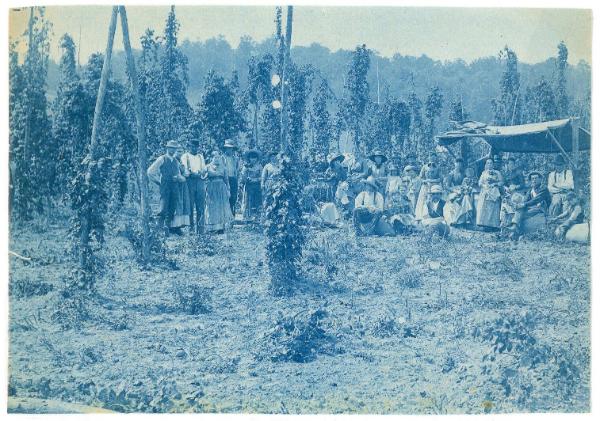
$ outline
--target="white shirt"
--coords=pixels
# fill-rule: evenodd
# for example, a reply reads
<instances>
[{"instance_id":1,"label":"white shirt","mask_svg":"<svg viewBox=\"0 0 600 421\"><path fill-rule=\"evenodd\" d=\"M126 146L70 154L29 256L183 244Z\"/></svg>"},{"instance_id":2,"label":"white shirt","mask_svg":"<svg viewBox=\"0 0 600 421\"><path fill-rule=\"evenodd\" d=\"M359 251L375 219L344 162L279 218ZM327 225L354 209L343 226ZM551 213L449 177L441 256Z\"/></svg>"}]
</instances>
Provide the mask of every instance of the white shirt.
<instances>
[{"instance_id":1,"label":"white shirt","mask_svg":"<svg viewBox=\"0 0 600 421\"><path fill-rule=\"evenodd\" d=\"M384 207L384 200L382 195L378 192L371 192L363 191L356 197L355 202L355 208L361 207L374 208L383 211Z\"/></svg>"},{"instance_id":2,"label":"white shirt","mask_svg":"<svg viewBox=\"0 0 600 421\"><path fill-rule=\"evenodd\" d=\"M199 174L206 169L206 166L204 158L202 154L195 155L191 153L185 152L181 157L181 162L185 170L185 176L189 176L191 174Z\"/></svg>"},{"instance_id":3,"label":"white shirt","mask_svg":"<svg viewBox=\"0 0 600 421\"><path fill-rule=\"evenodd\" d=\"M571 170L566 169L566 170L560 172L554 171L551 172L548 177L548 188L549 192L553 194L560 193L560 189L574 190L573 174Z\"/></svg>"}]
</instances>

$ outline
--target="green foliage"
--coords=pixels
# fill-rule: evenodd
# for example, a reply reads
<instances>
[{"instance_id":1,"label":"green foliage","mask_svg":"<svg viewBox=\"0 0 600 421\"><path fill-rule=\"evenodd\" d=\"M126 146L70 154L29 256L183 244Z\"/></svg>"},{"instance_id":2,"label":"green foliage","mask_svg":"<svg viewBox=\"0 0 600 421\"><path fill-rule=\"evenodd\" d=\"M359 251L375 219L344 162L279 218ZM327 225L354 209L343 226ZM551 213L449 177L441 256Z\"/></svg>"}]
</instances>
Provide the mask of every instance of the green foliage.
<instances>
[{"instance_id":1,"label":"green foliage","mask_svg":"<svg viewBox=\"0 0 600 421\"><path fill-rule=\"evenodd\" d=\"M57 181L59 192L63 194L67 193L71 183L75 176L87 151L91 130L94 106L92 99L85 90L76 69L75 54L75 44L69 34L64 34L60 44L63 51L60 64L60 78L56 97L53 103L52 133L58 145Z\"/></svg>"},{"instance_id":2,"label":"green foliage","mask_svg":"<svg viewBox=\"0 0 600 421\"><path fill-rule=\"evenodd\" d=\"M361 147L359 140L360 123L369 102L369 84L367 78L367 74L370 67L370 56L371 52L364 44L357 47L352 53L345 80L344 89L344 97L340 106L344 111L344 117L348 126L354 131L354 139L357 147Z\"/></svg>"},{"instance_id":3,"label":"green foliage","mask_svg":"<svg viewBox=\"0 0 600 421\"><path fill-rule=\"evenodd\" d=\"M496 98L492 100L492 107L494 114L494 122L499 125L511 125L520 123L521 108L522 104L519 98L520 84L520 74L518 71L518 59L516 53L507 46L499 53L499 59L505 63L505 68L500 81L500 95Z\"/></svg>"},{"instance_id":4,"label":"green foliage","mask_svg":"<svg viewBox=\"0 0 600 421\"><path fill-rule=\"evenodd\" d=\"M558 58L556 62L556 79L557 105L558 111L557 113L558 117L563 118L569 117L570 108L569 103L569 98L567 92L567 82L566 73L568 66L568 50L563 40L558 45Z\"/></svg>"},{"instance_id":5,"label":"green foliage","mask_svg":"<svg viewBox=\"0 0 600 421\"><path fill-rule=\"evenodd\" d=\"M542 78L537 84L526 89L524 101L525 103L523 119L527 123L553 120L557 118L559 113L553 88L551 84Z\"/></svg>"},{"instance_id":6,"label":"green foliage","mask_svg":"<svg viewBox=\"0 0 600 421\"><path fill-rule=\"evenodd\" d=\"M202 127L203 138L214 144L219 145L226 139L234 137L244 128L244 121L239 109L236 109L234 102L234 96L230 84L226 83L224 78L211 71L208 75L205 85L205 91L201 100L194 114L194 120L197 127Z\"/></svg>"},{"instance_id":7,"label":"green foliage","mask_svg":"<svg viewBox=\"0 0 600 421\"><path fill-rule=\"evenodd\" d=\"M305 230L302 223L302 213L299 201L302 190L300 181L298 163L284 155L279 162L280 173L274 183L271 199L266 209L265 228L265 233L267 237L266 255L271 277L271 290L276 295L288 295L293 293L301 279L301 267L302 249L305 242Z\"/></svg>"},{"instance_id":8,"label":"green foliage","mask_svg":"<svg viewBox=\"0 0 600 421\"><path fill-rule=\"evenodd\" d=\"M56 143L52 135L46 92L46 85L49 57L49 34L52 26L45 18L44 7L31 8L30 32L25 33L29 41L23 64L20 66L15 44L11 45L9 68L10 99L11 103L9 109L11 182L12 186L11 205L20 219L29 219L34 211L43 212L44 204L55 192L57 153Z\"/></svg>"},{"instance_id":9,"label":"green foliage","mask_svg":"<svg viewBox=\"0 0 600 421\"><path fill-rule=\"evenodd\" d=\"M332 98L328 84L325 78L321 80L313 97L311 113L311 127L314 133L314 137L310 146L310 156L315 157L318 155L326 156L329 152L331 148L332 134L332 125L329 111L328 110L328 103Z\"/></svg>"}]
</instances>

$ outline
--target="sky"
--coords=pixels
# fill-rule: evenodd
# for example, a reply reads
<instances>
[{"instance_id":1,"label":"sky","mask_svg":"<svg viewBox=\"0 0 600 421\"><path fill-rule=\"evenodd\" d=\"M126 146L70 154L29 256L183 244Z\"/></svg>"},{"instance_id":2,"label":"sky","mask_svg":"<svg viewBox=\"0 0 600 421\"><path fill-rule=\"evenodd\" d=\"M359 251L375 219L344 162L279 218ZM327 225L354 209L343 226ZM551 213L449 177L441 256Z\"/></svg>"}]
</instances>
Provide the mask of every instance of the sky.
<instances>
[{"instance_id":1,"label":"sky","mask_svg":"<svg viewBox=\"0 0 600 421\"><path fill-rule=\"evenodd\" d=\"M384 56L390 57L397 53L404 55L420 56L424 54L434 59L445 60L461 59L470 62L477 58L495 55L506 45L512 48L522 62L537 63L556 55L556 45L563 39L569 50L569 62L576 65L581 59L591 63L592 12L582 9L448 8L382 7L314 7L300 6L294 8L293 45L307 46L317 42L333 51L340 49L353 49L356 45L364 43ZM241 36L248 35L260 42L274 33L274 7L176 6L176 14L181 25L179 40L204 40L221 35L233 46L237 46ZM111 10L110 6L53 6L46 8L46 16L53 24L53 38L51 44L51 55L56 61L60 55L58 40L67 31L77 44L81 44L81 61L85 61L90 54L105 49ZM127 6L132 46L140 49L139 38L148 27L162 33L169 6ZM10 10L10 37L15 40L27 27L28 10ZM114 49L122 49L119 24Z\"/></svg>"}]
</instances>

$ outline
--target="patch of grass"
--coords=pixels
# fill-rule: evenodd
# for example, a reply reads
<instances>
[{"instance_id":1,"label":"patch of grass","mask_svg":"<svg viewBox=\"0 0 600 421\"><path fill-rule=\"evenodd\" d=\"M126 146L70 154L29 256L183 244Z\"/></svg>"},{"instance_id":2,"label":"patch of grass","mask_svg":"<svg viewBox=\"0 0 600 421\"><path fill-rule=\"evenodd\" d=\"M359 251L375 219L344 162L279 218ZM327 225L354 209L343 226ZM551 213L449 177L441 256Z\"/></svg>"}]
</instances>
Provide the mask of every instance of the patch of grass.
<instances>
[{"instance_id":1,"label":"patch of grass","mask_svg":"<svg viewBox=\"0 0 600 421\"><path fill-rule=\"evenodd\" d=\"M9 295L10 295L18 299L29 298L36 296L41 296L46 295L54 289L53 285L42 281L38 281L38 282L27 279L28 280L19 280L11 281L9 285Z\"/></svg>"}]
</instances>

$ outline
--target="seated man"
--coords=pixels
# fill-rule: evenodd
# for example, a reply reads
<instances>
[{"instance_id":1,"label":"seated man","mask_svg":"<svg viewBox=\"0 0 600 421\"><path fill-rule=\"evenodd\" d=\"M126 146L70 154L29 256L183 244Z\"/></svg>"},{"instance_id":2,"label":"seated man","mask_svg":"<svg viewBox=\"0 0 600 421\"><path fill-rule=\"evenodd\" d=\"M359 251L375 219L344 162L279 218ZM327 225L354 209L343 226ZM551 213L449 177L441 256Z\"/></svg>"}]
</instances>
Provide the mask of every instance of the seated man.
<instances>
[{"instance_id":1,"label":"seated man","mask_svg":"<svg viewBox=\"0 0 600 421\"><path fill-rule=\"evenodd\" d=\"M445 205L445 201L441 199L443 191L440 185L433 185L429 192L422 221L422 224L426 231L432 232L444 237L449 234L449 227L444 218L443 211Z\"/></svg>"},{"instance_id":2,"label":"seated man","mask_svg":"<svg viewBox=\"0 0 600 421\"><path fill-rule=\"evenodd\" d=\"M548 175L548 190L552 196L551 202L548 212L550 216L556 216L562 213L567 193L574 191L574 184L572 171L566 168L565 160L562 155L557 155L555 159L555 170Z\"/></svg>"},{"instance_id":3,"label":"seated man","mask_svg":"<svg viewBox=\"0 0 600 421\"><path fill-rule=\"evenodd\" d=\"M355 197L355 204L353 212L353 219L354 225L357 235L384 235L389 233L384 231L380 221L383 214L384 206L384 199L382 194L377 191L377 181L370 175L363 183L363 190Z\"/></svg>"},{"instance_id":4,"label":"seated man","mask_svg":"<svg viewBox=\"0 0 600 421\"><path fill-rule=\"evenodd\" d=\"M406 178L401 178L394 175L394 169L391 169L392 176L388 177L388 182L386 190L385 205L385 210L384 212L386 221L393 227L395 234L405 234L414 231L417 225L413 215L412 204L408 197L408 193L410 180Z\"/></svg>"},{"instance_id":5,"label":"seated man","mask_svg":"<svg viewBox=\"0 0 600 421\"><path fill-rule=\"evenodd\" d=\"M541 173L537 171L532 171L529 175L529 180L531 187L527 193L523 202L519 204L515 205L515 211L510 229L512 232L512 238L518 238L526 231L525 226L529 225L529 231L533 231L538 228L544 225L546 221L545 217L551 198L547 188L544 186L542 181L543 177Z\"/></svg>"},{"instance_id":6,"label":"seated man","mask_svg":"<svg viewBox=\"0 0 600 421\"><path fill-rule=\"evenodd\" d=\"M548 223L557 225L554 233L557 239L562 240L566 239L571 241L582 242L586 242L589 234L589 229L584 221L584 214L577 195L573 192L567 193L565 203L563 203L563 207L564 211L559 215L548 219Z\"/></svg>"}]
</instances>

